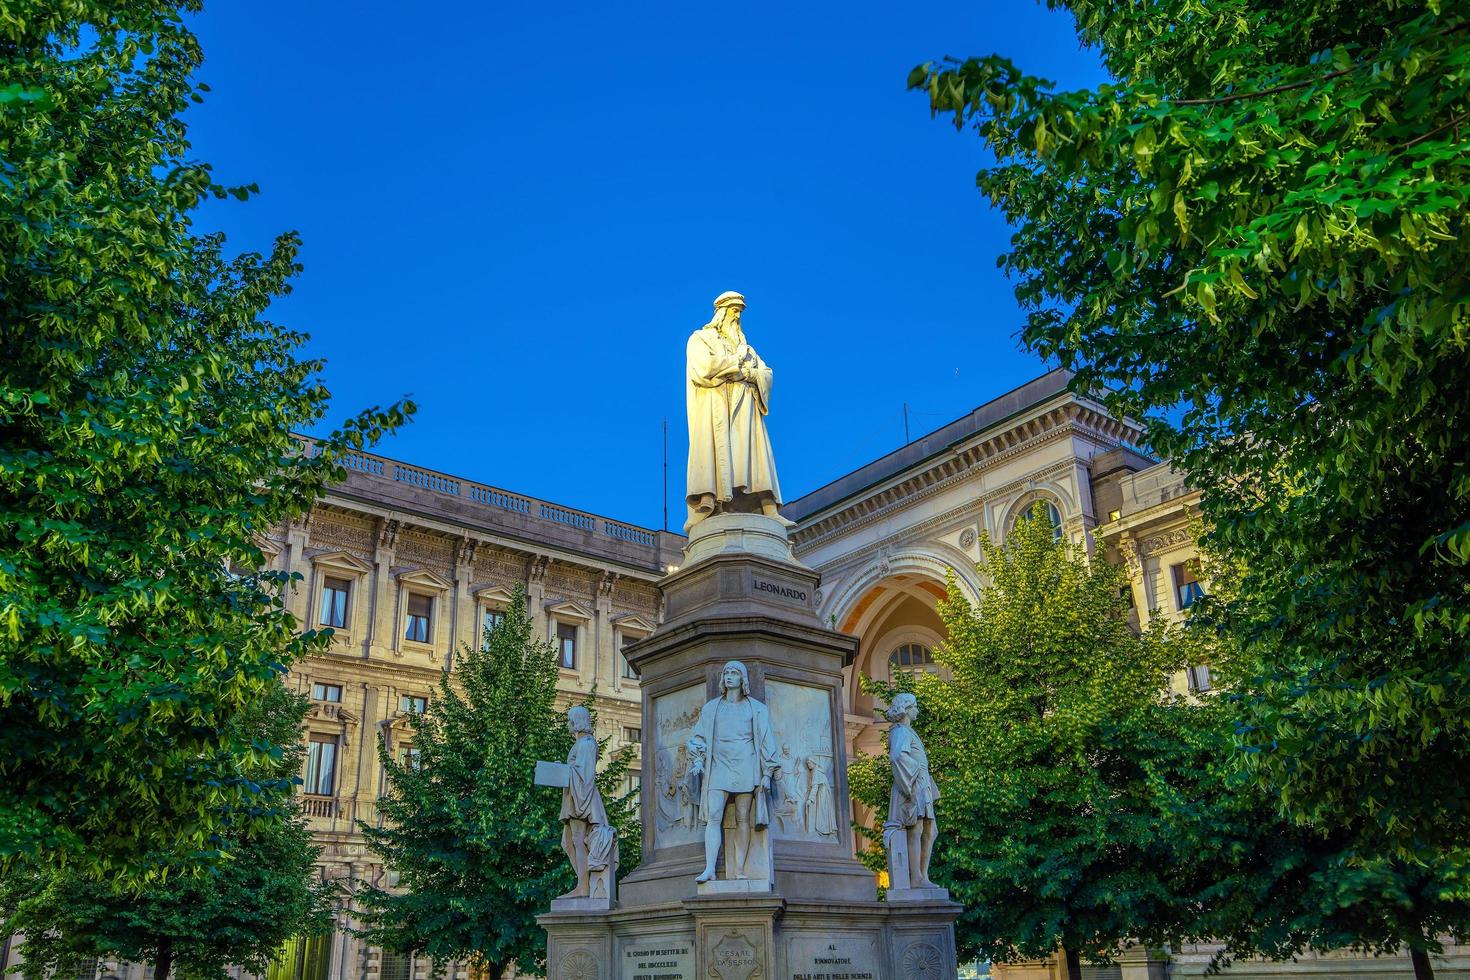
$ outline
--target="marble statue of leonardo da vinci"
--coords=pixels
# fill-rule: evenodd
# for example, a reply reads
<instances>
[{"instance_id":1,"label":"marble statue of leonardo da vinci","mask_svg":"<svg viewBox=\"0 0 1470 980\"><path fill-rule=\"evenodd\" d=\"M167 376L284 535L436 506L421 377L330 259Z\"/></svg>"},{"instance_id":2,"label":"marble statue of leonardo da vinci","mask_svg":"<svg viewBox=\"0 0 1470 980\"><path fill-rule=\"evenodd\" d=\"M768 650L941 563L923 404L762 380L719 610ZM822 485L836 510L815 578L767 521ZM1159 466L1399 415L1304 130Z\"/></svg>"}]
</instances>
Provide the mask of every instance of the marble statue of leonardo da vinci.
<instances>
[{"instance_id":1,"label":"marble statue of leonardo da vinci","mask_svg":"<svg viewBox=\"0 0 1470 980\"><path fill-rule=\"evenodd\" d=\"M715 299L713 319L691 335L687 345L687 403L689 434L686 533L704 519L720 512L762 513L778 519L781 500L773 453L765 425L773 373L747 342L740 323L745 301L742 294L727 291Z\"/></svg>"}]
</instances>

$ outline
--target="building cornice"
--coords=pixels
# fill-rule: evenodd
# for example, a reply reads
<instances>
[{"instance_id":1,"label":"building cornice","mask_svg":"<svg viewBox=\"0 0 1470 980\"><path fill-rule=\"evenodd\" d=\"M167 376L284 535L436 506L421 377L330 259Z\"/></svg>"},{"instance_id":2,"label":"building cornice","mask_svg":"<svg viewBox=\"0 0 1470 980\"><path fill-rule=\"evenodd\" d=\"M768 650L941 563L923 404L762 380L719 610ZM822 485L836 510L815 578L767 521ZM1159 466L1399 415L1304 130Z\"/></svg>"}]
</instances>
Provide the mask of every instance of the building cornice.
<instances>
[{"instance_id":1,"label":"building cornice","mask_svg":"<svg viewBox=\"0 0 1470 980\"><path fill-rule=\"evenodd\" d=\"M922 471L905 473L886 484L847 501L842 507L819 514L810 524L799 525L791 534L797 552L806 553L852 532L993 469L1053 441L1069 437L1080 437L1103 449L1109 448L1134 429L1081 402L1065 401L1009 429L988 435L980 434L971 443L959 445L948 458L932 458Z\"/></svg>"}]
</instances>

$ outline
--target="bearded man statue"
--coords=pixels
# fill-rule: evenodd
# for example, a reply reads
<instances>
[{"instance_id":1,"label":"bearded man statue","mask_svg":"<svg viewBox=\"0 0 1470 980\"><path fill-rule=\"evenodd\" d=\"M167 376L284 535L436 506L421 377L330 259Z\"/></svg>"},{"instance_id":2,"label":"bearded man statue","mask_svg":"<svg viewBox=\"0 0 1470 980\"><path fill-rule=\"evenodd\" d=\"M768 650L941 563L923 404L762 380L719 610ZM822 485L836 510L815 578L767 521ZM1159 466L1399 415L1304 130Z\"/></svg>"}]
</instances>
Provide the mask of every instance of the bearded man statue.
<instances>
[{"instance_id":1,"label":"bearded man statue","mask_svg":"<svg viewBox=\"0 0 1470 980\"><path fill-rule=\"evenodd\" d=\"M702 520L719 512L760 513L778 519L781 500L774 458L766 427L773 372L748 343L740 325L745 299L737 292L725 292L714 300L715 318L691 335L687 345L687 404L689 439L686 500L688 507L686 533Z\"/></svg>"}]
</instances>

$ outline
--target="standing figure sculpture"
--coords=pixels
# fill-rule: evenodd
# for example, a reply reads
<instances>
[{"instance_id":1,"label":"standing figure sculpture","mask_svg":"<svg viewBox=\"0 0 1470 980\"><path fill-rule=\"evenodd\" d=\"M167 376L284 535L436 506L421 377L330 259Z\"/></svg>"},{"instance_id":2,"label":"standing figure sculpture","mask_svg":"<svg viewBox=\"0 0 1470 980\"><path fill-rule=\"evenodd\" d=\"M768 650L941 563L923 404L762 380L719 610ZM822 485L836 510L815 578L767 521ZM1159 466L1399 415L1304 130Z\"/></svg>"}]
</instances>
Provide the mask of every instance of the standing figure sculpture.
<instances>
[{"instance_id":1,"label":"standing figure sculpture","mask_svg":"<svg viewBox=\"0 0 1470 980\"><path fill-rule=\"evenodd\" d=\"M886 712L886 718L893 723L889 733L889 753L893 779L884 837L889 857L890 884L893 889L935 887L929 878L930 857L937 830L934 805L941 795L931 775L923 741L911 727L919 712L917 700L913 693L903 692L894 697Z\"/></svg>"},{"instance_id":2,"label":"standing figure sculpture","mask_svg":"<svg viewBox=\"0 0 1470 980\"><path fill-rule=\"evenodd\" d=\"M747 880L747 864L751 854L752 830L763 835L770 821L767 783L780 766L767 706L750 697L749 674L743 662L729 661L721 671L721 696L704 704L689 741L690 774L702 774L697 818L705 822L706 865L696 882L713 881L723 836L727 807L733 810L732 845L725 869L727 879Z\"/></svg>"},{"instance_id":3,"label":"standing figure sculpture","mask_svg":"<svg viewBox=\"0 0 1470 980\"><path fill-rule=\"evenodd\" d=\"M576 873L576 886L561 898L614 898L618 857L616 832L609 819L595 779L599 744L594 734L589 709L578 704L568 711L568 728L576 740L567 758L568 782L564 789L560 818L564 828L562 845Z\"/></svg>"},{"instance_id":4,"label":"standing figure sculpture","mask_svg":"<svg viewBox=\"0 0 1470 980\"><path fill-rule=\"evenodd\" d=\"M804 804L804 825L807 833L822 836L834 836L837 830L835 811L830 784L823 761L817 756L807 758L806 764L810 774L809 788Z\"/></svg>"},{"instance_id":5,"label":"standing figure sculpture","mask_svg":"<svg viewBox=\"0 0 1470 980\"><path fill-rule=\"evenodd\" d=\"M687 343L687 401L689 444L686 496L689 514L684 531L718 512L749 512L779 518L780 494L773 453L765 425L771 391L772 371L747 342L740 323L745 301L740 293L726 292L716 298L714 319L692 334Z\"/></svg>"}]
</instances>

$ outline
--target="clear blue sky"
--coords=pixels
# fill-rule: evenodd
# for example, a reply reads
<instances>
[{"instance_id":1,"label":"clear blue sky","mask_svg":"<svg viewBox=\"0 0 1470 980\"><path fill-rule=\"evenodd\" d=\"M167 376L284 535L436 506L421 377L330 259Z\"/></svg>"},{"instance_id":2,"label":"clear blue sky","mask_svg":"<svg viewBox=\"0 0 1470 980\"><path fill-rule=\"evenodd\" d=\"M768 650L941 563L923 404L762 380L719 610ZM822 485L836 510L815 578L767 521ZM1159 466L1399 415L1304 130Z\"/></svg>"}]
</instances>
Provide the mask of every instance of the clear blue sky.
<instances>
[{"instance_id":1,"label":"clear blue sky","mask_svg":"<svg viewBox=\"0 0 1470 980\"><path fill-rule=\"evenodd\" d=\"M902 404L908 402L915 436L1046 369L1016 346L1021 316L995 261L1010 232L973 185L983 159L978 137L930 118L924 97L904 90L908 70L925 59L999 52L1069 88L1101 80L1096 56L1078 47L1069 18L1028 0L962 3L522 4L452 0L424 4L215 0L195 22L207 56L201 77L214 91L189 117L196 152L224 182L258 182L263 193L249 202L210 205L200 226L224 228L236 248L264 249L280 230L303 234L305 271L272 317L313 335L308 353L327 358L334 419L411 393L421 407L415 422L378 451L414 463L652 527L662 523L661 420L670 420L670 525L681 527L685 446L683 351L688 334L707 320L712 299L727 288L747 294L746 333L776 373L770 424L783 490L790 500L903 443Z\"/></svg>"}]
</instances>

